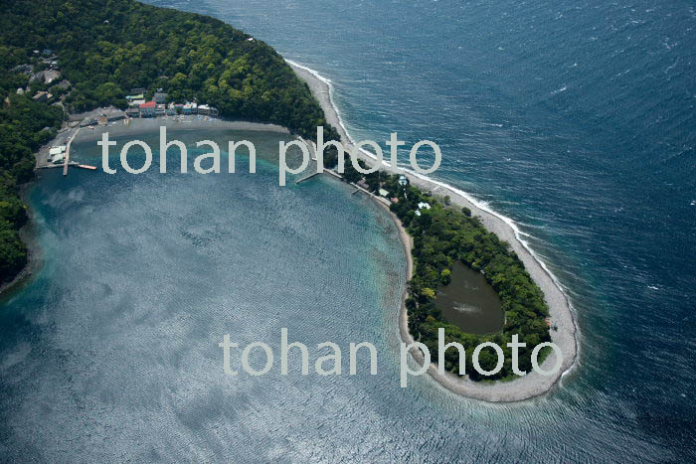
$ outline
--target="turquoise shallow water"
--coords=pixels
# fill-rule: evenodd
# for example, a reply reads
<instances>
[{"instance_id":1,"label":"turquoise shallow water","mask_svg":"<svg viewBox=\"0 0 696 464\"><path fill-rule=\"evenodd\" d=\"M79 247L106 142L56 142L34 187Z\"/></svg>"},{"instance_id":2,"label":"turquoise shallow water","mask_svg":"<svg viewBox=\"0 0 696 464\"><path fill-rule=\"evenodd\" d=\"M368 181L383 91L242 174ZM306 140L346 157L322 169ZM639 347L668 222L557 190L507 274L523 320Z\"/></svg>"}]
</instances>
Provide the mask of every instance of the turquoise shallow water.
<instances>
[{"instance_id":1,"label":"turquoise shallow water","mask_svg":"<svg viewBox=\"0 0 696 464\"><path fill-rule=\"evenodd\" d=\"M557 452L558 433L572 434L578 447L563 452L579 460L610 450L656 457L660 448L596 420L583 412L608 399L602 394L589 398L573 388L525 405L489 406L446 393L427 377L415 379L405 391L398 386L397 314L405 276L405 260L395 227L384 211L332 179L322 177L299 186L277 187L277 170L269 163L260 162L258 175L242 174L210 176L176 174L176 161L165 176L153 169L142 175L113 175L75 170L65 179L57 170L45 172L31 195L45 265L32 283L5 303L0 314L2 453L4 461L82 462L134 460L140 462L203 461L224 462L355 462L367 456L374 462L441 462L459 459L510 461L501 446L513 446L522 457ZM299 375L297 362L291 364L291 376L280 376L277 367L265 377L226 377L218 344L226 332L242 346L260 339L278 350L281 327L288 327L291 338L311 346L329 340L345 348L351 342L371 341L378 348L378 374L321 378ZM97 146L92 141L75 146L78 159L96 162ZM277 135L252 138L262 153L271 154ZM586 449L603 435L603 448ZM218 134L218 138L236 138L233 134ZM215 133L196 133L214 139Z\"/></svg>"},{"instance_id":2,"label":"turquoise shallow water","mask_svg":"<svg viewBox=\"0 0 696 464\"><path fill-rule=\"evenodd\" d=\"M45 171L31 196L46 264L28 288L4 304L1 314L3 459L90 462L101 459L170 460L185 455L196 461L225 458L247 461L259 451L243 445L251 440L265 447L268 454L292 455L286 445L294 426L297 440L308 417L300 412L306 407L336 409L353 401L377 403L380 389L399 384L394 373L397 307L404 284L404 254L391 219L370 202L357 200L343 184L324 177L297 187L277 188L277 169L260 161L258 173L213 176L175 174L176 164L170 165L170 174L161 175L154 169L143 175L110 175L75 170L65 179L58 170ZM310 347L328 340L347 347L349 342L375 341L380 350L383 376L328 379L276 376L227 378L222 369L222 354L217 345L226 333L243 346L258 339L278 347L281 327ZM92 141L74 147L80 160L96 161L97 146ZM277 135L259 135L251 137L262 155L276 145ZM327 428L331 419L325 416L308 426L313 430ZM340 399L334 406L326 404L327 395ZM194 135L209 137L215 134L198 132ZM278 428L287 428L288 434L278 434Z\"/></svg>"},{"instance_id":3,"label":"turquoise shallow water","mask_svg":"<svg viewBox=\"0 0 696 464\"><path fill-rule=\"evenodd\" d=\"M46 172L32 195L46 265L31 286L4 304L0 313L0 457L5 461L75 462L116 461L356 462L369 454L371 462L664 462L695 459L693 391L696 211L690 204L696 197L693 66L694 7L683 1L665 5L588 2L520 4L512 2L375 2L371 3L247 1L171 2L154 3L213 14L269 42L287 57L316 68L335 82L337 100L352 134L379 140L395 129L408 140L432 138L443 147L444 161L437 177L471 192L517 221L529 240L563 282L578 312L583 333L581 366L558 392L529 404L492 406L455 397L422 377L407 390L398 389L396 311L403 282L403 252L387 217L327 178L281 191L271 167L251 176L109 176L77 171L66 179ZM273 342L284 325L303 342L372 340L380 349L380 374L320 380L300 376L228 379L221 372L218 342L223 333Z\"/></svg>"},{"instance_id":4,"label":"turquoise shallow water","mask_svg":"<svg viewBox=\"0 0 696 464\"><path fill-rule=\"evenodd\" d=\"M454 1L448 0L352 2L306 0L301 2L208 0L203 2L160 0L152 3L213 14L272 44L286 57L312 67L334 82L336 101L354 138L384 139L395 129L405 140L434 139L443 147L443 166L434 176L469 192L516 221L530 244L561 280L576 307L583 335L580 370L564 392L578 402L559 397L550 428L528 434L490 428L498 436L501 461L582 459L585 452L602 461L666 461L696 457L694 388L696 272L696 88L694 84L696 11L690 2L561 1L519 2ZM544 422L545 412L537 409L523 413L507 411L521 421ZM475 433L471 452L455 456L470 461L486 438ZM587 421L595 424L576 434L575 426Z\"/></svg>"}]
</instances>

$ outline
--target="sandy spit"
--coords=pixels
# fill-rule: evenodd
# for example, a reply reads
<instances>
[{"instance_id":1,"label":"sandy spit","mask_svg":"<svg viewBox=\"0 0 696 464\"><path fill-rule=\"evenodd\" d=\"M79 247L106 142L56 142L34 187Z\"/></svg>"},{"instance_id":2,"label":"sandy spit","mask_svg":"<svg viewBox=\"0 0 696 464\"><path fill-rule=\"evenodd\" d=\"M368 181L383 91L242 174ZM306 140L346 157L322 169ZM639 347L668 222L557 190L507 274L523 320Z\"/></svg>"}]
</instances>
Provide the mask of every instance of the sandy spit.
<instances>
[{"instance_id":1,"label":"sandy spit","mask_svg":"<svg viewBox=\"0 0 696 464\"><path fill-rule=\"evenodd\" d=\"M561 367L555 374L546 376L533 372L511 381L488 383L475 382L449 373L441 374L433 363L428 372L439 384L451 391L466 397L489 402L518 402L538 397L557 387L565 375L571 372L576 364L579 348L578 340L579 334L574 311L560 284L546 266L520 238L518 230L513 221L481 205L469 195L451 186L407 170L386 169L406 175L411 183L424 190L440 196L448 195L453 205L469 208L475 216L479 217L486 228L511 245L525 266L528 272L544 293L550 312L551 322L557 326L557 331L551 331L551 339L561 350ZM288 60L290 65L301 79L306 82L324 110L327 122L338 130L344 144L349 147L354 143L348 133L337 108L333 103L331 82L309 68ZM397 226L408 257L408 279L412 277L413 267L411 252L412 240L397 218L391 214ZM408 315L404 304L401 305L399 330L404 343L409 344L415 342L408 329ZM556 354L550 354L540 368L550 371L558 361ZM420 351L412 350L415 360L422 365L423 356ZM361 155L366 162L374 162L367 152ZM376 203L386 207L380 200Z\"/></svg>"}]
</instances>

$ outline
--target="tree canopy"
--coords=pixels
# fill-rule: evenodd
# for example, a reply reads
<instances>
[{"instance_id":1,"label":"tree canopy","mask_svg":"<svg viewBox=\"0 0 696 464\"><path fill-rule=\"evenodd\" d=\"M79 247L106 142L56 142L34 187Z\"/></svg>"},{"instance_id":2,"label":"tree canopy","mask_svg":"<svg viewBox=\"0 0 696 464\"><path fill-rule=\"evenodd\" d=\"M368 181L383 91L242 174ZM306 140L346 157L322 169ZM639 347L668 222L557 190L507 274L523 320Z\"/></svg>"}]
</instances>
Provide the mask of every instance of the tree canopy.
<instances>
[{"instance_id":1,"label":"tree canopy","mask_svg":"<svg viewBox=\"0 0 696 464\"><path fill-rule=\"evenodd\" d=\"M160 87L175 100L195 100L216 105L224 117L278 123L305 137L314 138L317 126L326 124L323 113L305 83L301 82L279 54L273 48L219 20L196 14L145 5L132 0L44 0L15 0L11 2L3 1L3 14L0 20L2 43L18 64L34 50L49 49L57 54L63 74L76 86L66 102L72 110L81 111L109 104L124 107L126 94L133 88L145 88L150 96Z\"/></svg>"},{"instance_id":2,"label":"tree canopy","mask_svg":"<svg viewBox=\"0 0 696 464\"><path fill-rule=\"evenodd\" d=\"M132 88L144 88L148 98L161 88L177 101L196 101L217 107L222 117L280 124L306 138L315 139L317 126L324 125L328 138L338 139L337 131L326 124L322 110L308 88L272 47L218 20L205 16L145 5L132 0L0 0L0 98L4 101L0 110L0 282L9 280L26 264L26 250L17 232L26 219L25 209L18 197L18 185L31 179L34 165L32 154L54 136L64 116L63 109L79 112L109 105L125 108L127 104L125 97ZM55 56L60 72L72 85L69 89L37 80L28 82L32 74L52 66L49 62ZM31 98L39 91L50 91L54 99L40 103ZM57 96L65 97L59 106L55 101Z\"/></svg>"},{"instance_id":3,"label":"tree canopy","mask_svg":"<svg viewBox=\"0 0 696 464\"><path fill-rule=\"evenodd\" d=\"M531 371L531 353L537 345L551 340L546 319L549 314L543 293L509 245L487 230L477 218L466 208L459 210L449 205L450 201L447 197L440 199L411 185L399 184L399 176L380 172L363 175L347 162L343 179L353 183L364 180L371 192L377 193L380 188L386 190L392 202L390 207L413 238L414 275L409 283L406 303L409 319L409 329L414 338L428 347L436 362L445 364L446 370L458 372L459 358L457 350L448 350L444 359L438 359L438 328L445 328L446 343L457 342L464 346L467 356L466 365L471 366L470 356L476 346L487 341L494 342L503 349L505 361L500 372L493 376L484 377L469 367L466 373L474 380L495 380L513 377L511 349L507 345L515 334L527 346L519 349L519 369ZM505 317L503 331L488 335L475 335L443 319L436 302L437 292L450 281L453 264L458 261L481 273L500 297ZM482 368L491 371L495 366L498 358L484 349L479 359ZM430 208L419 208L420 203L427 203ZM362 168L368 167L361 161Z\"/></svg>"}]
</instances>

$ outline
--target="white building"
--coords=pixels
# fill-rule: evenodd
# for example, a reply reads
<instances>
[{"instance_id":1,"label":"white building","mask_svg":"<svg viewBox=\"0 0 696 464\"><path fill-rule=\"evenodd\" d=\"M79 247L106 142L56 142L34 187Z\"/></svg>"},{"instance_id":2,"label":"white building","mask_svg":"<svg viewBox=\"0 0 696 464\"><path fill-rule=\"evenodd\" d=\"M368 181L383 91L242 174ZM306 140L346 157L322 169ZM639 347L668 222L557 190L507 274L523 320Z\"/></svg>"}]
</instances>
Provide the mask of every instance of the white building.
<instances>
[{"instance_id":1,"label":"white building","mask_svg":"<svg viewBox=\"0 0 696 464\"><path fill-rule=\"evenodd\" d=\"M54 146L49 149L49 154L50 156L54 156L60 154L65 153L65 152L67 148L66 146Z\"/></svg>"},{"instance_id":2,"label":"white building","mask_svg":"<svg viewBox=\"0 0 696 464\"><path fill-rule=\"evenodd\" d=\"M65 153L60 153L50 157L50 162L55 163L57 163L63 161L65 158Z\"/></svg>"}]
</instances>

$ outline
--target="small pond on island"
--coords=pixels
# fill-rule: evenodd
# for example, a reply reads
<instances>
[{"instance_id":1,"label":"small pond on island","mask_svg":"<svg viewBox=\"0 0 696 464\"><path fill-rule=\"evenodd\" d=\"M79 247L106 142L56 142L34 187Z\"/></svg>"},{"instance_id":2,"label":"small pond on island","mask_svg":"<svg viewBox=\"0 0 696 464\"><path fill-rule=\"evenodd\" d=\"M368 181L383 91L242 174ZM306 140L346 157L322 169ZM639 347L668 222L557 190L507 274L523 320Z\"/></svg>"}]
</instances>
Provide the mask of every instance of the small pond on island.
<instances>
[{"instance_id":1,"label":"small pond on island","mask_svg":"<svg viewBox=\"0 0 696 464\"><path fill-rule=\"evenodd\" d=\"M500 299L492 287L485 279L483 274L458 262L452 267L451 282L438 291L436 303L442 312L443 319L456 325L466 332L476 334L488 334L502 330L504 323L504 313L501 308L501 303Z\"/></svg>"}]
</instances>

